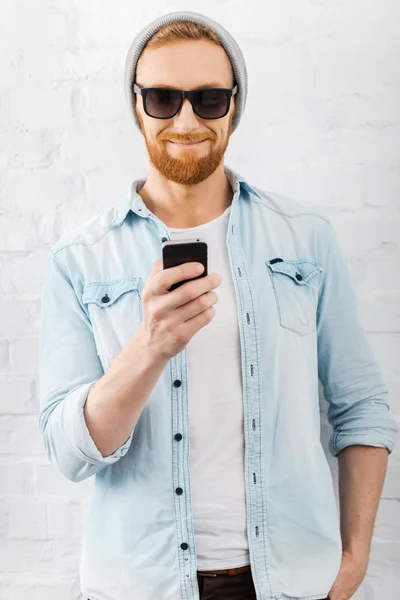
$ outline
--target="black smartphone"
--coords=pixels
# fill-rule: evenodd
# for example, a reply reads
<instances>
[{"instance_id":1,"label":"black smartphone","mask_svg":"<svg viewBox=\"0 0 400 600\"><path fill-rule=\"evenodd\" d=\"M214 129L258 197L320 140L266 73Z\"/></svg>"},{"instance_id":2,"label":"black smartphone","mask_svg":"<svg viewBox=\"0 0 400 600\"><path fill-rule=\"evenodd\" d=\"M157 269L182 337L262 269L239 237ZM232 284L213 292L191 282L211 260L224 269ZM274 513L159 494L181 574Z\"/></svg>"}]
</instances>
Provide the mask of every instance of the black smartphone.
<instances>
[{"instance_id":1,"label":"black smartphone","mask_svg":"<svg viewBox=\"0 0 400 600\"><path fill-rule=\"evenodd\" d=\"M175 283L169 289L170 292L188 281L207 276L208 272L208 249L207 242L201 238L192 238L194 239L178 240L167 240L162 243L162 249L163 269L174 267L187 262L198 262L204 265L204 271L198 276Z\"/></svg>"}]
</instances>

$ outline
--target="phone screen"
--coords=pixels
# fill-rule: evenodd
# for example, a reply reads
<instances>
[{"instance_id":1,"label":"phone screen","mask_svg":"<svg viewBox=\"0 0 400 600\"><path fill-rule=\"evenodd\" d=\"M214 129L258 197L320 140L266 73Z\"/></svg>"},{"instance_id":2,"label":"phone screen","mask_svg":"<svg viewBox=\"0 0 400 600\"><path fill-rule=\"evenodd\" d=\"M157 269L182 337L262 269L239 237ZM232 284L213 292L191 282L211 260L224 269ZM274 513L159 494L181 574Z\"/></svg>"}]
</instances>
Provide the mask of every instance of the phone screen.
<instances>
[{"instance_id":1,"label":"phone screen","mask_svg":"<svg viewBox=\"0 0 400 600\"><path fill-rule=\"evenodd\" d=\"M163 263L163 269L174 267L187 262L199 262L204 265L204 270L200 275L190 279L181 281L176 283L171 286L170 291L191 280L207 276L208 258L208 248L205 240L197 239L192 240L172 241L164 242L162 247Z\"/></svg>"}]
</instances>

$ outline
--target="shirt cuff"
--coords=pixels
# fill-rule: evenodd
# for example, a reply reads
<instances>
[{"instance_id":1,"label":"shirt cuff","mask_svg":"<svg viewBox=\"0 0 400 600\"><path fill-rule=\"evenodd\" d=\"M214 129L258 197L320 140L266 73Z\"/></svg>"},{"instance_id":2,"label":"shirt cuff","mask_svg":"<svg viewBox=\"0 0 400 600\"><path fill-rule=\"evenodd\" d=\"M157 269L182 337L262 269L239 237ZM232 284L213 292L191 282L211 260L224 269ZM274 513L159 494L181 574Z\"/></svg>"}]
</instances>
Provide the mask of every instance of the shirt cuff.
<instances>
[{"instance_id":1,"label":"shirt cuff","mask_svg":"<svg viewBox=\"0 0 400 600\"><path fill-rule=\"evenodd\" d=\"M335 456L342 450L347 447L353 445L363 445L377 447L383 447L387 449L390 455L394 448L396 437L396 431L395 427L391 431L380 432L374 429L355 432L341 431L340 427L332 434L329 445L329 449L332 455Z\"/></svg>"},{"instance_id":2,"label":"shirt cuff","mask_svg":"<svg viewBox=\"0 0 400 600\"><path fill-rule=\"evenodd\" d=\"M66 436L66 440L75 454L80 458L95 465L106 465L115 463L126 454L131 445L134 429L126 442L111 455L104 457L96 446L91 436L87 427L84 415L84 406L90 389L98 380L89 383L78 386L69 392L64 399L62 411L62 430Z\"/></svg>"}]
</instances>

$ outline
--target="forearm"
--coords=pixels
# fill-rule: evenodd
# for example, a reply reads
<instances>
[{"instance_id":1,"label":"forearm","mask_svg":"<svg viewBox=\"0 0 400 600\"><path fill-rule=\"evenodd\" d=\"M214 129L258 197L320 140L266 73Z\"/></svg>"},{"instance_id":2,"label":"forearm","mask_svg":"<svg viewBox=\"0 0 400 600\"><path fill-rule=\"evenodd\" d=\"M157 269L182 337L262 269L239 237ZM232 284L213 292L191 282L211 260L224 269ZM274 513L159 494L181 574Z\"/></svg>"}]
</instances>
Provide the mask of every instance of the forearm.
<instances>
[{"instance_id":1,"label":"forearm","mask_svg":"<svg viewBox=\"0 0 400 600\"><path fill-rule=\"evenodd\" d=\"M345 448L338 454L339 470L340 522L343 551L356 555L361 559L368 562L373 531L377 512L386 474L388 461L388 452L386 448L368 446L354 445Z\"/></svg>"},{"instance_id":2,"label":"forearm","mask_svg":"<svg viewBox=\"0 0 400 600\"><path fill-rule=\"evenodd\" d=\"M108 456L126 442L133 430L151 393L168 361L156 358L145 342L140 328L126 346L115 358L109 368L90 390L84 408L84 414L87 427L94 442L103 456Z\"/></svg>"}]
</instances>

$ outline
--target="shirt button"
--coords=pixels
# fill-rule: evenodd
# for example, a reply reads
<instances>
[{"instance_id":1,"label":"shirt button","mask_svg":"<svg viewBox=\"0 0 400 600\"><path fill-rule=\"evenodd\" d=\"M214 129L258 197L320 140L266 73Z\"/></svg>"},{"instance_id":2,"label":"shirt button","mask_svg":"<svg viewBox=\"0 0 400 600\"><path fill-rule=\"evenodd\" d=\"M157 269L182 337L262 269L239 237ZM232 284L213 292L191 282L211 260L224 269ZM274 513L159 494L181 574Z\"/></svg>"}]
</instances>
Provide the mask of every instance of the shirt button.
<instances>
[{"instance_id":1,"label":"shirt button","mask_svg":"<svg viewBox=\"0 0 400 600\"><path fill-rule=\"evenodd\" d=\"M176 489L176 494L178 495L182 495L183 493L183 489L179 487L177 488Z\"/></svg>"},{"instance_id":2,"label":"shirt button","mask_svg":"<svg viewBox=\"0 0 400 600\"><path fill-rule=\"evenodd\" d=\"M104 303L108 303L110 299L107 294L102 298L102 302Z\"/></svg>"},{"instance_id":3,"label":"shirt button","mask_svg":"<svg viewBox=\"0 0 400 600\"><path fill-rule=\"evenodd\" d=\"M181 441L183 436L181 435L183 434L178 433L176 435L175 433L174 439L177 441Z\"/></svg>"},{"instance_id":4,"label":"shirt button","mask_svg":"<svg viewBox=\"0 0 400 600\"><path fill-rule=\"evenodd\" d=\"M178 388L179 387L183 384L182 383L181 381L177 379L178 380L175 380L173 384L174 386L174 387Z\"/></svg>"},{"instance_id":5,"label":"shirt button","mask_svg":"<svg viewBox=\"0 0 400 600\"><path fill-rule=\"evenodd\" d=\"M296 274L296 279L299 281L301 281L303 278L301 274L297 273Z\"/></svg>"},{"instance_id":6,"label":"shirt button","mask_svg":"<svg viewBox=\"0 0 400 600\"><path fill-rule=\"evenodd\" d=\"M188 544L186 543L182 543L180 546L182 550L187 550L188 548Z\"/></svg>"}]
</instances>

